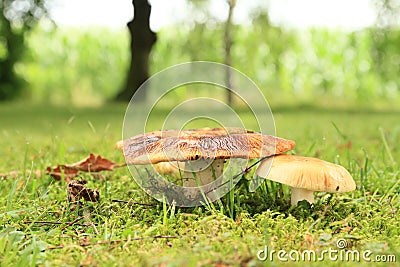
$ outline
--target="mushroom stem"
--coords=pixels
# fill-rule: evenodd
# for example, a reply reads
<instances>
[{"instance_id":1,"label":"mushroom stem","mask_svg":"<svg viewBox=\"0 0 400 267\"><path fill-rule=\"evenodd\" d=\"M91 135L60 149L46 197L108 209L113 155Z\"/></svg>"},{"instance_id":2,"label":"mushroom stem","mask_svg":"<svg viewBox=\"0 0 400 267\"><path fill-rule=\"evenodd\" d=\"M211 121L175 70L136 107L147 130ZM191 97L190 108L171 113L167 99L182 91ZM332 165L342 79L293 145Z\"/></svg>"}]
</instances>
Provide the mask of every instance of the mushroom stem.
<instances>
[{"instance_id":1,"label":"mushroom stem","mask_svg":"<svg viewBox=\"0 0 400 267\"><path fill-rule=\"evenodd\" d=\"M302 200L307 200L310 204L313 203L314 203L314 191L309 190L301 188L296 188L292 187L291 190L291 205L296 206L297 206L297 203Z\"/></svg>"},{"instance_id":2,"label":"mushroom stem","mask_svg":"<svg viewBox=\"0 0 400 267\"><path fill-rule=\"evenodd\" d=\"M185 166L185 170L182 176L183 182L183 187L195 187L209 184L210 183L217 179L222 175L224 166L224 159L216 159L210 164L207 160L199 159L200 160L186 162Z\"/></svg>"}]
</instances>

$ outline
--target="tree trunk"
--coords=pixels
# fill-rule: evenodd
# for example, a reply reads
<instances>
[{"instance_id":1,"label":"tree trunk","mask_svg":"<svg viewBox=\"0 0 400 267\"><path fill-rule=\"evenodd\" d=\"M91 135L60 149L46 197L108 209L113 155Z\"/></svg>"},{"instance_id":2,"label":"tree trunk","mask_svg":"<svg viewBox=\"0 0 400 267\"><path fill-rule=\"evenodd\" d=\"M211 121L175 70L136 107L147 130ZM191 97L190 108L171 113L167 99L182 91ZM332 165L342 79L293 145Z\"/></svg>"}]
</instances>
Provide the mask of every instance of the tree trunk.
<instances>
[{"instance_id":1,"label":"tree trunk","mask_svg":"<svg viewBox=\"0 0 400 267\"><path fill-rule=\"evenodd\" d=\"M229 11L227 20L225 24L225 33L224 37L225 49L225 59L224 61L225 65L231 66L232 62L231 57L231 49L233 41L232 40L232 21L233 13L236 2L236 0L227 0L229 7ZM226 85L228 89L227 92L227 103L230 107L233 103L233 94L231 90L234 85L233 84L231 74L231 69L227 67L226 72Z\"/></svg>"},{"instance_id":2,"label":"tree trunk","mask_svg":"<svg viewBox=\"0 0 400 267\"><path fill-rule=\"evenodd\" d=\"M0 34L4 36L5 46L6 51L6 55L0 57L0 101L9 100L13 99L19 94L22 89L23 84L23 80L19 78L14 69L15 64L20 60L23 53L24 41L24 32L19 33L13 32L10 21L4 16L3 8L0 8L0 27L2 27Z\"/></svg>"},{"instance_id":3,"label":"tree trunk","mask_svg":"<svg viewBox=\"0 0 400 267\"><path fill-rule=\"evenodd\" d=\"M147 0L133 0L132 2L134 9L134 18L127 24L131 38L130 48L131 52L131 61L129 70L127 76L125 85L122 91L116 96L116 100L121 101L129 101L138 89L149 77L149 57L153 46L157 39L156 33L150 30L150 19L151 7ZM145 89L134 99L144 101L146 97Z\"/></svg>"}]
</instances>

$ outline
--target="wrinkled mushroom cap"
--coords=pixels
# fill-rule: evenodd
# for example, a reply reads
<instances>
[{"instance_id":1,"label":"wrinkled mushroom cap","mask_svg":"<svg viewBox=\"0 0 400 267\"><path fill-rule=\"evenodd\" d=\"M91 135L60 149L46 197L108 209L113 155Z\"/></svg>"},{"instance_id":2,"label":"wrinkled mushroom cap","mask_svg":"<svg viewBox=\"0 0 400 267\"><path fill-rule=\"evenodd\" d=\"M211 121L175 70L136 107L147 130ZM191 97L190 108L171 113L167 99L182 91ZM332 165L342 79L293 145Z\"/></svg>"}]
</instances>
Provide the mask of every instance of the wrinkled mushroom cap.
<instances>
[{"instance_id":1,"label":"wrinkled mushroom cap","mask_svg":"<svg viewBox=\"0 0 400 267\"><path fill-rule=\"evenodd\" d=\"M261 176L273 181L288 185L294 188L300 188L312 191L333 192L347 192L355 190L356 188L355 182L349 172L342 166L314 158L289 155L277 155L262 162L256 171L257 175ZM271 160L272 162L271 168L269 170L269 164Z\"/></svg>"},{"instance_id":2,"label":"wrinkled mushroom cap","mask_svg":"<svg viewBox=\"0 0 400 267\"><path fill-rule=\"evenodd\" d=\"M123 150L124 148L124 143L128 142L131 144L135 144L151 142L155 139L161 139L171 137L196 136L203 136L201 135L213 136L240 133L248 133L252 132L244 129L235 127L225 128L210 128L206 127L204 128L185 130L163 130L155 131L137 135L126 140L122 140L118 141L115 145L118 149Z\"/></svg>"},{"instance_id":3,"label":"wrinkled mushroom cap","mask_svg":"<svg viewBox=\"0 0 400 267\"><path fill-rule=\"evenodd\" d=\"M124 152L125 159L128 164L145 164L172 161L181 161L196 160L200 158L222 159L235 158L260 158L284 152L292 149L295 145L294 141L284 139L269 135L265 135L237 128L200 128L200 129L177 131L173 130L165 131L158 131L135 136L123 141L119 146Z\"/></svg>"}]
</instances>

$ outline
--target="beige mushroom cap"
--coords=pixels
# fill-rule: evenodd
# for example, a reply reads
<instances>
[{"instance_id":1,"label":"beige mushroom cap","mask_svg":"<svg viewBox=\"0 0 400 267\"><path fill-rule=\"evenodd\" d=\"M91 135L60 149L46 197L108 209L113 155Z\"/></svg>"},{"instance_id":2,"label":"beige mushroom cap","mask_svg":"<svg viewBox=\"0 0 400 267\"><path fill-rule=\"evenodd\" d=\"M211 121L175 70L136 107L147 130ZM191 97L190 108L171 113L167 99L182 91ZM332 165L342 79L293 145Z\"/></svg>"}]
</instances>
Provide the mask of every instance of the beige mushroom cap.
<instances>
[{"instance_id":1,"label":"beige mushroom cap","mask_svg":"<svg viewBox=\"0 0 400 267\"><path fill-rule=\"evenodd\" d=\"M333 192L348 192L356 189L356 185L350 173L342 166L314 158L290 155L286 155L277 155L262 162L256 171L257 175L261 176L273 181L288 185L293 188L300 188L312 191ZM271 160L272 162L271 168L269 168L270 162Z\"/></svg>"},{"instance_id":2,"label":"beige mushroom cap","mask_svg":"<svg viewBox=\"0 0 400 267\"><path fill-rule=\"evenodd\" d=\"M167 131L157 131L132 137L119 143L118 147L123 150L127 164L144 164L173 161L181 161L196 160L200 158L226 159L231 158L259 158L281 153L292 149L295 145L294 141L284 139L269 135L265 135L237 128L215 128L213 129L206 128L178 131L173 130Z\"/></svg>"}]
</instances>

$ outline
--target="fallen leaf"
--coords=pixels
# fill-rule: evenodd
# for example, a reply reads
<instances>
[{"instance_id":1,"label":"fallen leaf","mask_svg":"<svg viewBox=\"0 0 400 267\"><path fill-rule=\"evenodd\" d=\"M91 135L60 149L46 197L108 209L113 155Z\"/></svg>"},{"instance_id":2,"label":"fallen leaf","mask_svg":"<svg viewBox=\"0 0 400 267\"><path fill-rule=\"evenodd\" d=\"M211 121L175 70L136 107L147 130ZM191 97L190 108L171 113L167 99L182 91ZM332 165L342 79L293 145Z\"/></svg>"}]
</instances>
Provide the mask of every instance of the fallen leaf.
<instances>
[{"instance_id":1,"label":"fallen leaf","mask_svg":"<svg viewBox=\"0 0 400 267\"><path fill-rule=\"evenodd\" d=\"M67 166L68 165L59 165L55 167L47 167L46 169L46 173L50 175L57 180L61 180L61 179L64 174L64 179L68 182L70 181L77 176L78 176L79 170L75 168Z\"/></svg>"},{"instance_id":2,"label":"fallen leaf","mask_svg":"<svg viewBox=\"0 0 400 267\"><path fill-rule=\"evenodd\" d=\"M68 198L73 202L78 202L82 197L85 201L98 202L99 198L99 193L97 189L94 189L86 188L85 185L88 182L84 180L80 181L76 180L72 180L68 183L67 190Z\"/></svg>"},{"instance_id":3,"label":"fallen leaf","mask_svg":"<svg viewBox=\"0 0 400 267\"><path fill-rule=\"evenodd\" d=\"M46 174L50 175L57 180L61 180L62 176L68 182L79 175L79 171L87 172L91 172L110 171L121 167L126 166L126 163L118 164L100 156L101 155L95 155L91 153L88 157L78 162L71 164L52 166L46 167ZM10 171L5 173L0 173L0 178L6 179L7 178L16 178L24 173L20 171ZM38 179L41 175L41 170L26 170L26 176L34 176ZM99 176L100 179L103 176Z\"/></svg>"},{"instance_id":4,"label":"fallen leaf","mask_svg":"<svg viewBox=\"0 0 400 267\"><path fill-rule=\"evenodd\" d=\"M53 167L47 167L46 172L57 180L61 180L62 174L64 172L64 178L67 182L79 175L79 171L87 172L91 172L110 171L116 168L122 167L127 164L118 164L111 161L98 155L97 156L91 153L88 157L78 162L71 164L64 165L60 165Z\"/></svg>"},{"instance_id":5,"label":"fallen leaf","mask_svg":"<svg viewBox=\"0 0 400 267\"><path fill-rule=\"evenodd\" d=\"M73 164L69 165L66 166L70 167L75 168L81 171L88 172L95 172L104 171L102 170L110 171L114 169L115 167L119 167L120 165L113 162L105 158L103 158L99 155L95 156L95 155L91 153L87 158Z\"/></svg>"}]
</instances>

